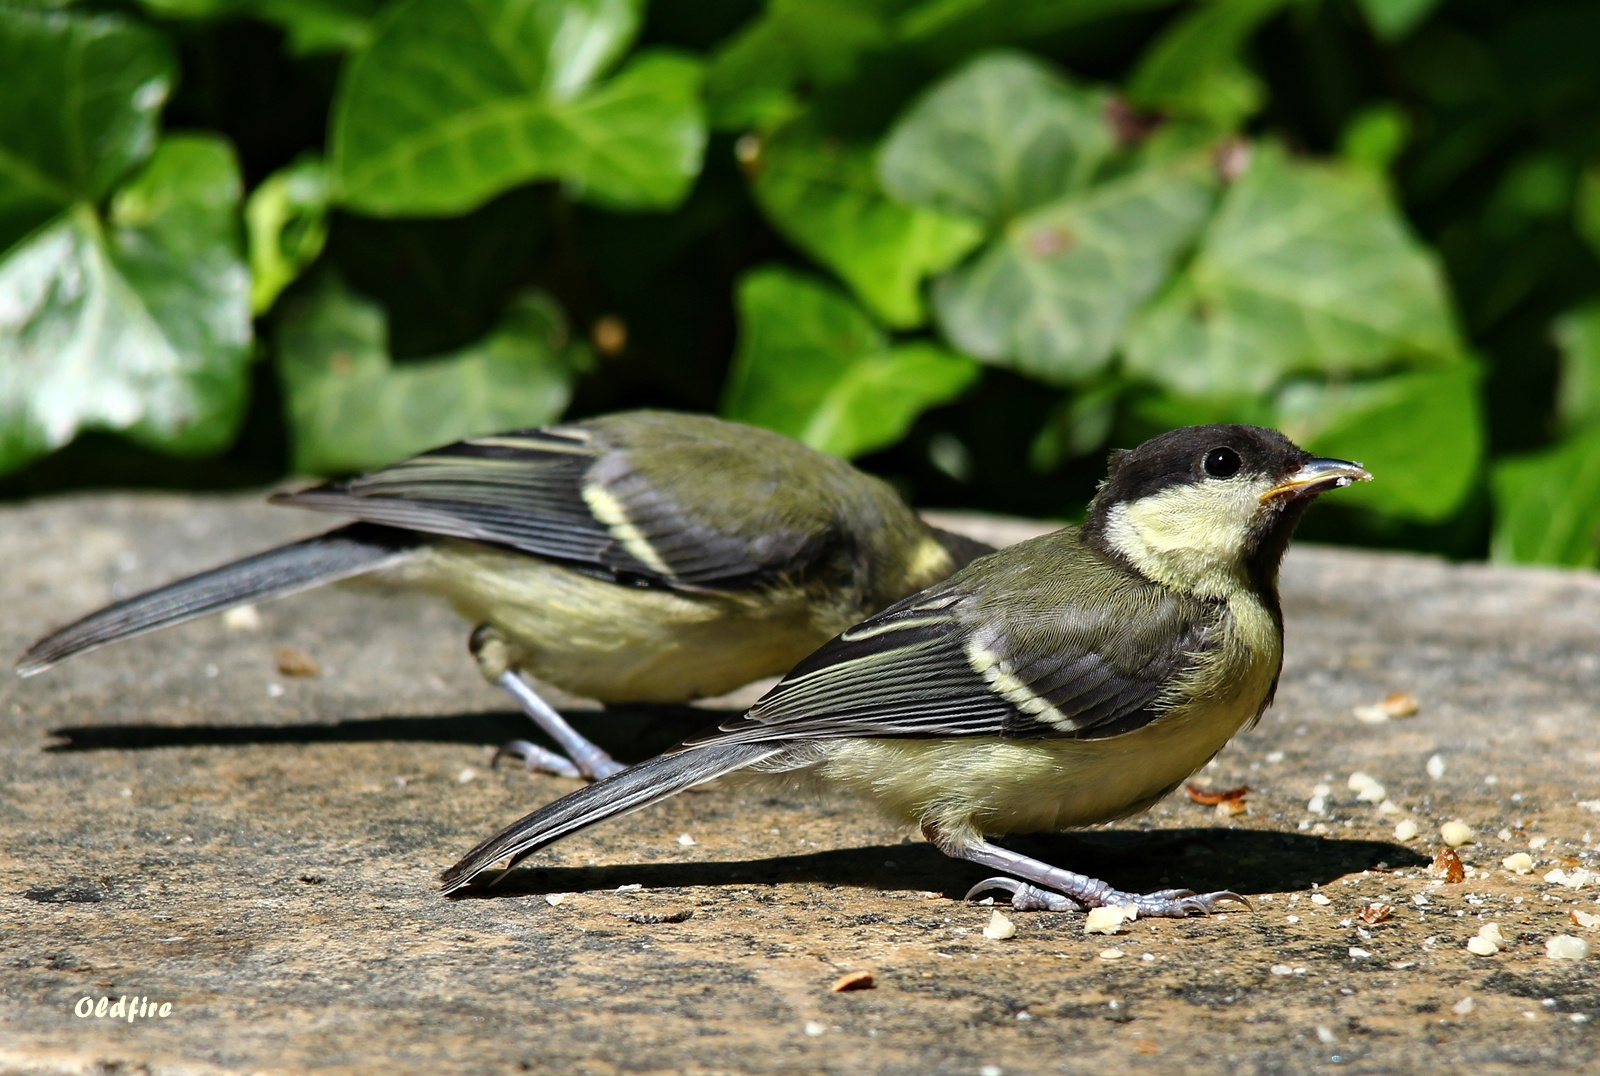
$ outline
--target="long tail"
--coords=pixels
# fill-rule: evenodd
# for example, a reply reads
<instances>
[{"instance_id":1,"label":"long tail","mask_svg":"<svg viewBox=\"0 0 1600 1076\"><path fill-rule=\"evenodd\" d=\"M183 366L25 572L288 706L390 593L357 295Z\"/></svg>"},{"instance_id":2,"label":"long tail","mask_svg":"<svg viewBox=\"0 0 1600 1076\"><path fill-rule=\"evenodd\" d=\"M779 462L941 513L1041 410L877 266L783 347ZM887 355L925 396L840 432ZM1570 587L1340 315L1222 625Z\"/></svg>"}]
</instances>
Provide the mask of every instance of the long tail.
<instances>
[{"instance_id":1,"label":"long tail","mask_svg":"<svg viewBox=\"0 0 1600 1076\"><path fill-rule=\"evenodd\" d=\"M109 605L35 642L16 664L19 676L34 675L67 658L119 640L136 636L254 601L279 597L307 588L367 572L407 555L421 541L417 535L403 530L360 522L311 538L272 549Z\"/></svg>"},{"instance_id":2,"label":"long tail","mask_svg":"<svg viewBox=\"0 0 1600 1076\"><path fill-rule=\"evenodd\" d=\"M714 778L751 765L782 751L785 745L780 743L719 745L714 743L652 758L549 803L480 843L441 875L442 891L448 894L468 885L477 875L508 856L512 864L559 839L600 822L632 812Z\"/></svg>"}]
</instances>

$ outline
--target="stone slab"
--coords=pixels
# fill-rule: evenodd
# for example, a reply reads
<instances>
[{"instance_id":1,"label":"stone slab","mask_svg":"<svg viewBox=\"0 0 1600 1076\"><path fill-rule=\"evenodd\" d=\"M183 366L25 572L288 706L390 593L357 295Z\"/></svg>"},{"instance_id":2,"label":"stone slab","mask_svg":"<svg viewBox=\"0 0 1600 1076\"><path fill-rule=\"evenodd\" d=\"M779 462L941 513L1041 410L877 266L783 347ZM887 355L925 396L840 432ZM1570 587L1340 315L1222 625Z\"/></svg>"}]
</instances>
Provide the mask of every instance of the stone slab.
<instances>
[{"instance_id":1,"label":"stone slab","mask_svg":"<svg viewBox=\"0 0 1600 1076\"><path fill-rule=\"evenodd\" d=\"M475 841L573 784L487 765L493 746L525 729L464 655L465 626L428 600L325 589L264 606L253 631L207 620L94 653L26 682L0 677L0 1072L881 1073L1600 1071L1600 963L1552 960L1544 942L1559 933L1600 940L1569 913L1600 913L1596 888L1543 881L1547 871L1598 868L1600 773L1600 580L1588 574L1444 564L1433 559L1300 547L1284 569L1288 659L1276 706L1201 776L1217 789L1248 783L1247 813L1227 819L1179 794L1145 816L1093 832L1027 839L1036 853L1127 887L1236 888L1256 909L1203 920L1135 922L1121 937L1085 937L1081 916L1016 913L1014 938L984 938L992 910L958 900L980 874L848 802L810 802L748 785L716 785L561 843L484 897L441 899L435 875ZM0 654L10 658L41 632L113 597L319 528L325 521L242 497L79 496L0 508ZM624 758L643 758L717 715L682 711L603 713L568 699L579 725ZM1471 825L1464 882L1446 882L1427 867L1443 821ZM172 1005L170 1016L128 1020L74 1016L79 1000L128 996ZM1422 710L1410 720L1364 725L1351 712L1394 691L1414 692ZM323 675L292 680L274 668L280 643L314 655ZM1386 814L1346 786L1353 770L1381 781L1398 812ZM1491 920L1511 943L1492 957L1470 955L1463 943ZM1500 860L1542 838L1532 875L1508 874ZM841 973L870 970L871 990L830 992ZM965 519L1009 536L1038 527ZM1393 910L1370 925L1358 913L1375 902ZM1415 820L1422 837L1397 840L1400 820Z\"/></svg>"}]
</instances>

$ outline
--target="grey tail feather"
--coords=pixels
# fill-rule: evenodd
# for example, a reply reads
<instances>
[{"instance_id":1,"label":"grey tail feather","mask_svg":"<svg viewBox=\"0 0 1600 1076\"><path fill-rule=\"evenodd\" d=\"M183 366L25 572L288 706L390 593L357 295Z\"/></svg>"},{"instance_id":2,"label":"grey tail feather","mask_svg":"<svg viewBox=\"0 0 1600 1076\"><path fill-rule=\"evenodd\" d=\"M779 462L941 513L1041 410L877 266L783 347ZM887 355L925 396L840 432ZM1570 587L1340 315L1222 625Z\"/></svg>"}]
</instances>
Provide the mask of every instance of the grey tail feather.
<instances>
[{"instance_id":1,"label":"grey tail feather","mask_svg":"<svg viewBox=\"0 0 1600 1076\"><path fill-rule=\"evenodd\" d=\"M561 797L515 822L476 846L441 875L442 889L447 895L466 886L480 873L509 856L512 865L536 851L591 825L635 811L697 785L784 751L785 743L770 743L716 744L660 755Z\"/></svg>"},{"instance_id":2,"label":"grey tail feather","mask_svg":"<svg viewBox=\"0 0 1600 1076\"><path fill-rule=\"evenodd\" d=\"M77 654L246 603L283 596L307 588L370 571L409 553L423 539L407 531L359 522L309 539L281 546L111 604L36 641L17 663L17 674L28 677Z\"/></svg>"}]
</instances>

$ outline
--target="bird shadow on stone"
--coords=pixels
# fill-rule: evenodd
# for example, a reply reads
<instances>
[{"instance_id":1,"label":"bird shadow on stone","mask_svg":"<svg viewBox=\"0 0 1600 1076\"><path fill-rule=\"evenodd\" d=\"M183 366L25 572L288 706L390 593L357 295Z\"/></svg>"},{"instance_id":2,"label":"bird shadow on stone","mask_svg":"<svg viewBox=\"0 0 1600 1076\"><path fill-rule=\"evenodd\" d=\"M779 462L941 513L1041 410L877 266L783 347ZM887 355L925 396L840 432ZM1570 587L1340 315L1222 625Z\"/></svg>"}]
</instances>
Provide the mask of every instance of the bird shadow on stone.
<instances>
[{"instance_id":1,"label":"bird shadow on stone","mask_svg":"<svg viewBox=\"0 0 1600 1076\"><path fill-rule=\"evenodd\" d=\"M164 748L280 744L387 742L453 743L498 746L514 739L527 739L548 747L556 747L525 716L512 710L443 716L388 716L278 725L154 724L81 725L51 729L55 741L44 746L45 752L75 752ZM562 712L572 726L620 760L631 763L655 756L691 735L743 711L676 706L631 706L603 709L569 709Z\"/></svg>"},{"instance_id":2,"label":"bird shadow on stone","mask_svg":"<svg viewBox=\"0 0 1600 1076\"><path fill-rule=\"evenodd\" d=\"M1423 866L1430 860L1394 843L1255 830L1186 828L1145 831L1112 830L1007 839L1006 845L1052 864L1108 881L1122 890L1140 892L1182 887L1202 892L1230 889L1244 895L1305 890L1363 870ZM650 890L700 886L771 885L804 882L895 891L918 890L961 899L972 885L997 872L946 857L930 844L914 843L860 847L738 861L651 863L580 867L520 867L490 877L454 895L460 899L608 890L637 883Z\"/></svg>"}]
</instances>

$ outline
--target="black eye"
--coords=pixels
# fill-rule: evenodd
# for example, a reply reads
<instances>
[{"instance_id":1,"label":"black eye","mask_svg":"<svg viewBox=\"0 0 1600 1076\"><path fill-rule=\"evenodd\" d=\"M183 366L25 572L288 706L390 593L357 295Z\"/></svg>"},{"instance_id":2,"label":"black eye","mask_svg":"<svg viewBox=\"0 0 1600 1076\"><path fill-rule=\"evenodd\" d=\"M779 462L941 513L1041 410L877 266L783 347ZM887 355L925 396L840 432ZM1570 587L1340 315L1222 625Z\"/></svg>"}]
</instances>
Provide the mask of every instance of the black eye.
<instances>
[{"instance_id":1,"label":"black eye","mask_svg":"<svg viewBox=\"0 0 1600 1076\"><path fill-rule=\"evenodd\" d=\"M1206 473L1212 477L1225 479L1234 476L1240 469L1243 464L1238 453L1229 447L1218 447L1209 451L1204 458L1203 466Z\"/></svg>"}]
</instances>

